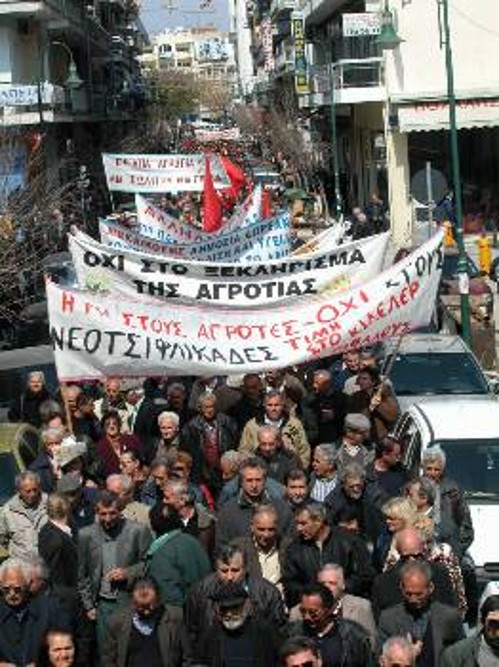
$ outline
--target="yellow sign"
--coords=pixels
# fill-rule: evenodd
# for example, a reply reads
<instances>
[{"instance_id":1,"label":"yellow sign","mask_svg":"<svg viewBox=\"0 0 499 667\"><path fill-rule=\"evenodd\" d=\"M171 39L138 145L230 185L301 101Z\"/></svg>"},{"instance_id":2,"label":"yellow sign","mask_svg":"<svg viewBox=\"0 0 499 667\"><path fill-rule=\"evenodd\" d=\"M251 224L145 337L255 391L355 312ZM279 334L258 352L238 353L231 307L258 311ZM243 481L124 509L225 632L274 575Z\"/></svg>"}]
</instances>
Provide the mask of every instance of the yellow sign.
<instances>
[{"instance_id":1,"label":"yellow sign","mask_svg":"<svg viewBox=\"0 0 499 667\"><path fill-rule=\"evenodd\" d=\"M306 46L304 28L304 21L302 17L292 18L292 32L294 39L294 58L295 80L295 89L298 94L309 94L310 90L308 75L308 65L306 55Z\"/></svg>"}]
</instances>

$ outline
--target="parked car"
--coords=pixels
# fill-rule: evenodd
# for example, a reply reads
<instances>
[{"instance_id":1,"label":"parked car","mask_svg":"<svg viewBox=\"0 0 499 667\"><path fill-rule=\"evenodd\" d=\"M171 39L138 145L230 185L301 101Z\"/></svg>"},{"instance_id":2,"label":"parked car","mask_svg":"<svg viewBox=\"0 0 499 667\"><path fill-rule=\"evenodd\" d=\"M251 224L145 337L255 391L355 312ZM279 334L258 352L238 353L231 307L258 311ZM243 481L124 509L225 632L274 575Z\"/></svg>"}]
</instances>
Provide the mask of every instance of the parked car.
<instances>
[{"instance_id":1,"label":"parked car","mask_svg":"<svg viewBox=\"0 0 499 667\"><path fill-rule=\"evenodd\" d=\"M449 477L455 480L464 492L470 508L475 534L475 538L469 552L475 563L480 584L499 578L499 531L495 530L499 516L499 403L485 398L481 400L463 399L451 401L441 400L414 404L402 414L394 430L404 444L404 462L413 475L419 474L422 454L427 448L439 444L445 452L447 459L446 470Z\"/></svg>"},{"instance_id":2,"label":"parked car","mask_svg":"<svg viewBox=\"0 0 499 667\"><path fill-rule=\"evenodd\" d=\"M395 359L389 375L402 412L414 403L421 403L436 399L442 401L454 401L461 396L471 400L495 399L494 389L482 370L474 354L458 335L427 333L418 333L404 336L399 348L397 339L387 342L384 347L385 365L388 366L390 357L395 353Z\"/></svg>"}]
</instances>

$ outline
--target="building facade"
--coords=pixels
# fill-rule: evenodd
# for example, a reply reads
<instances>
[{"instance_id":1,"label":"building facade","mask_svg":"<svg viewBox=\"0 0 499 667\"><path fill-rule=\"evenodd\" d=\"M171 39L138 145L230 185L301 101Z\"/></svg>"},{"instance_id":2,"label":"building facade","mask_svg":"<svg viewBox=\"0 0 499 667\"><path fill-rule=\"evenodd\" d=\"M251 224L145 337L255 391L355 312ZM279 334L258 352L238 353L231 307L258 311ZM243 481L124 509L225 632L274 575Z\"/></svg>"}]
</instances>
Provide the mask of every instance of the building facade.
<instances>
[{"instance_id":1,"label":"building facade","mask_svg":"<svg viewBox=\"0 0 499 667\"><path fill-rule=\"evenodd\" d=\"M137 57L147 37L138 17L138 7L133 0L113 0L86 4L73 0L18 0L10 1L0 0L0 135L4 152L8 150L12 160L2 160L2 175L7 188L22 186L26 175L23 166L33 135L41 136L50 166L61 164L69 145L73 154L87 155L87 162L99 162L104 140L119 136L127 122L131 120L144 94Z\"/></svg>"},{"instance_id":2,"label":"building facade","mask_svg":"<svg viewBox=\"0 0 499 667\"><path fill-rule=\"evenodd\" d=\"M257 16L252 38L258 43L258 24L269 18L272 23L274 67L257 89L255 97L258 104L272 104L276 97L293 90L299 113L299 122L306 124L313 140L331 145L330 180L336 170L346 208L366 205L375 190L390 207L394 238L401 245L409 243L414 215L414 195L421 199L421 191L415 185L428 162L442 175L438 182L451 186L449 150L449 118L445 54L442 44L442 3L435 0L390 0L388 4L400 42L394 49L382 51L378 42L385 0L272 0ZM466 216L499 217L499 131L499 73L494 58L499 41L499 5L496 0L469 3L453 0L449 5L451 34L454 62L458 122ZM261 65L261 49L256 48L255 69Z\"/></svg>"}]
</instances>

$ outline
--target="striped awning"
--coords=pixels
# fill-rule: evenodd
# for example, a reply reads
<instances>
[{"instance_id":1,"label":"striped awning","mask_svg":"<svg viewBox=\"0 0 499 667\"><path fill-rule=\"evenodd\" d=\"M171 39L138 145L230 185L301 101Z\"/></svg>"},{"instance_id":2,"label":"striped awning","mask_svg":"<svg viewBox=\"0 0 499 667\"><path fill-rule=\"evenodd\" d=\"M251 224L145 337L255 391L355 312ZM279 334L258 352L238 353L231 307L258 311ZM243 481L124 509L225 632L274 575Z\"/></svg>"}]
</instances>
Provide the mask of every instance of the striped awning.
<instances>
[{"instance_id":1,"label":"striped awning","mask_svg":"<svg viewBox=\"0 0 499 667\"><path fill-rule=\"evenodd\" d=\"M399 131L403 133L427 131L449 130L449 106L447 100L433 100L399 104L395 105L397 112ZM499 97L493 98L461 99L456 102L456 117L458 129L467 129L499 126Z\"/></svg>"}]
</instances>

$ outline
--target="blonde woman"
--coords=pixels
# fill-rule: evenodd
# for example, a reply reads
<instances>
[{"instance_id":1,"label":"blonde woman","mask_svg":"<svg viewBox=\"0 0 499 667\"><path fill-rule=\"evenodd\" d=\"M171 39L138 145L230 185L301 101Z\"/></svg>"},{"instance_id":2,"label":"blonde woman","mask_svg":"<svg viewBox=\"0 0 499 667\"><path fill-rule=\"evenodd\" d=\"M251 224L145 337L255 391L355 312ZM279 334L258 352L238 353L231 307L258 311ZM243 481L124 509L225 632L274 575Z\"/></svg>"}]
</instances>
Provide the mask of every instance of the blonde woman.
<instances>
[{"instance_id":1,"label":"blonde woman","mask_svg":"<svg viewBox=\"0 0 499 667\"><path fill-rule=\"evenodd\" d=\"M381 534L376 547L375 559L380 570L385 571L391 568L398 559L398 555L395 548L394 536L400 531L408 527L413 527L418 517L417 507L410 498L404 497L394 497L389 500L382 506L382 510L385 520L385 531Z\"/></svg>"}]
</instances>

